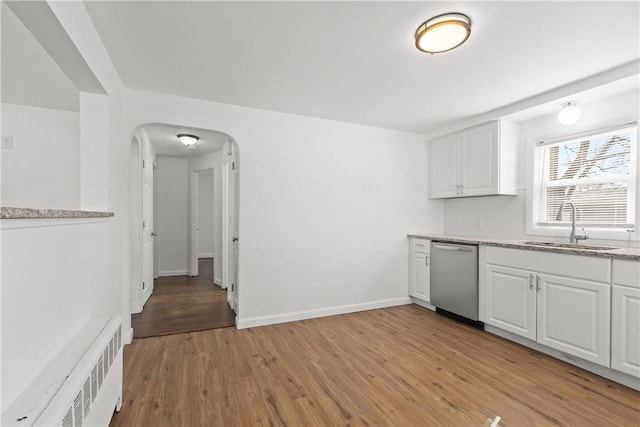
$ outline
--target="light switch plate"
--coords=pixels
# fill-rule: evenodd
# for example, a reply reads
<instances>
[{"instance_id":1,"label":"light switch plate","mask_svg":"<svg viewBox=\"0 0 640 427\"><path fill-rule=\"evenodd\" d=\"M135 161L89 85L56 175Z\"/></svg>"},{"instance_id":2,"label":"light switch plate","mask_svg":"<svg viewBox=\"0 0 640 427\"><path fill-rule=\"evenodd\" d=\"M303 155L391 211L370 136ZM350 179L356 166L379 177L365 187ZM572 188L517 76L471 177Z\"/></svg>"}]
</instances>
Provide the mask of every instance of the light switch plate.
<instances>
[{"instance_id":1,"label":"light switch plate","mask_svg":"<svg viewBox=\"0 0 640 427\"><path fill-rule=\"evenodd\" d=\"M2 135L1 142L1 148L4 149L12 149L13 147L13 138L12 136L8 136Z\"/></svg>"}]
</instances>

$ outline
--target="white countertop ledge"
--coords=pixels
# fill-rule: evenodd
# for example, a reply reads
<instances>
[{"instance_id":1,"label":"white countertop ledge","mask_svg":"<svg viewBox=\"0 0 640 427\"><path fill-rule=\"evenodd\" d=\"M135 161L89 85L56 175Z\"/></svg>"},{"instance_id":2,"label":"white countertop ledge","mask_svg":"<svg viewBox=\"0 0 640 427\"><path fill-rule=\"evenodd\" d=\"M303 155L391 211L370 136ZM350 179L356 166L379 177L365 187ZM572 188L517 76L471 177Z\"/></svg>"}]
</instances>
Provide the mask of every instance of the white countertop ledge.
<instances>
[{"instance_id":1,"label":"white countertop ledge","mask_svg":"<svg viewBox=\"0 0 640 427\"><path fill-rule=\"evenodd\" d=\"M527 244L522 240L461 235L428 233L429 234L408 234L407 236L411 238L420 238L444 242L493 246L520 249L559 253L620 259L640 261L640 248L634 247L617 247L616 249L602 250L597 250L589 249L588 244L578 244L573 247L557 247L539 246L532 244Z\"/></svg>"},{"instance_id":2,"label":"white countertop ledge","mask_svg":"<svg viewBox=\"0 0 640 427\"><path fill-rule=\"evenodd\" d=\"M115 215L111 212L106 212L75 210L42 209L7 207L0 207L0 230L10 229L44 227L105 222Z\"/></svg>"}]
</instances>

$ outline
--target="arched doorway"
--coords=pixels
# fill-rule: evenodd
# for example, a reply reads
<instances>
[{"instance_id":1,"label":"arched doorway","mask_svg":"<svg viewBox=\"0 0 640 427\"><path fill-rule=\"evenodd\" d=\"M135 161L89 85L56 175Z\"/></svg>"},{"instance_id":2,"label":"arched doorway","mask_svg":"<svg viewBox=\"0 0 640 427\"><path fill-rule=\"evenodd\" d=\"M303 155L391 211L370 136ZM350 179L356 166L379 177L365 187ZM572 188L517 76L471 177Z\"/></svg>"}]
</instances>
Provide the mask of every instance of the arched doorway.
<instances>
[{"instance_id":1,"label":"arched doorway","mask_svg":"<svg viewBox=\"0 0 640 427\"><path fill-rule=\"evenodd\" d=\"M203 249L199 242L202 237L201 229L209 227L215 238L214 245L204 253L211 259L213 275L208 284L225 291L225 300L233 311L231 325L235 324L239 301L237 265L239 254L238 234L239 230L239 152L237 144L230 135L218 131L155 123L147 123L137 127L131 143L131 199L130 220L131 253L130 266L132 323L134 327L134 337L141 337L136 332L134 319L145 314L147 299L150 307L155 305L153 294L158 283L182 281L202 285L198 264L202 263ZM208 194L218 213L208 218L201 218L202 191L198 188L205 173L212 179L213 194ZM176 136L185 133L196 135L198 139L194 147L184 146ZM210 329L201 325L193 325L191 330ZM153 244L144 245L147 231ZM144 277L152 275L151 286ZM150 176L150 184L144 179ZM189 308L182 307L180 313Z\"/></svg>"}]
</instances>

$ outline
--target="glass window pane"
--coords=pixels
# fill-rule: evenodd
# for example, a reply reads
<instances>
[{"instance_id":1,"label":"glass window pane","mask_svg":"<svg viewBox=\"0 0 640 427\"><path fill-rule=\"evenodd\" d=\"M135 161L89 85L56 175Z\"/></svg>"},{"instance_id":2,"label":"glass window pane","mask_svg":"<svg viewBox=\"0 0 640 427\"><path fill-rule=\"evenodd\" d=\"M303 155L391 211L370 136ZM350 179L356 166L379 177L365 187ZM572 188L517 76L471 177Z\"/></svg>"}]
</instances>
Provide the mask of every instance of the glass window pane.
<instances>
[{"instance_id":1,"label":"glass window pane","mask_svg":"<svg viewBox=\"0 0 640 427\"><path fill-rule=\"evenodd\" d=\"M543 153L545 177L542 181L542 208L538 222L544 224L559 224L556 220L559 208L563 201L571 200L576 206L576 221L583 225L610 227L633 226L635 219L635 195L628 184L635 172L632 168L632 154L635 148L637 127L633 127L566 141L560 144L542 147ZM570 205L565 206L564 224L570 222Z\"/></svg>"}]
</instances>

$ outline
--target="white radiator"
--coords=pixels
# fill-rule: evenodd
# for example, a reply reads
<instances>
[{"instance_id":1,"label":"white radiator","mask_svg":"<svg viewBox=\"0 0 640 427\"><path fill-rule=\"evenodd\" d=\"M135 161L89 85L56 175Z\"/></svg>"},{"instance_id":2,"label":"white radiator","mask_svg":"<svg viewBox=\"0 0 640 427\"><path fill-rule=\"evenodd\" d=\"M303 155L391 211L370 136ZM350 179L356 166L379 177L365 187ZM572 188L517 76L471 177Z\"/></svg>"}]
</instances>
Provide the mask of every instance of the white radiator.
<instances>
[{"instance_id":1,"label":"white radiator","mask_svg":"<svg viewBox=\"0 0 640 427\"><path fill-rule=\"evenodd\" d=\"M91 319L38 376L2 414L2 426L54 426L67 427L108 426L114 411L119 411L121 404L123 368L121 318L117 316L106 318Z\"/></svg>"}]
</instances>

